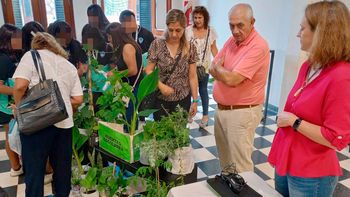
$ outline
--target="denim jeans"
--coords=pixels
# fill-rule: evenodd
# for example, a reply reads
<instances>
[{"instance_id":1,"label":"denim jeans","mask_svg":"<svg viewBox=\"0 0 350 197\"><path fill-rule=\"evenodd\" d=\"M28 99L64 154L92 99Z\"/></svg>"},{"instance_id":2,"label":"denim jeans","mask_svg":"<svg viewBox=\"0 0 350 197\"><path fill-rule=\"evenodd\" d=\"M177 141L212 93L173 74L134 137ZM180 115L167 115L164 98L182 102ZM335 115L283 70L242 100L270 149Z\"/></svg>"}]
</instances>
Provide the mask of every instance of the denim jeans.
<instances>
[{"instance_id":1,"label":"denim jeans","mask_svg":"<svg viewBox=\"0 0 350 197\"><path fill-rule=\"evenodd\" d=\"M20 137L22 145L22 157L25 174L25 182L26 186L25 197L33 197L44 196L44 178L47 159L50 158L50 162L53 168L53 182L55 190L55 197L68 197L70 192L71 184L71 169L72 147L72 129L66 129L58 128L54 126L49 127L41 130L31 135L26 135L20 134Z\"/></svg>"},{"instance_id":2,"label":"denim jeans","mask_svg":"<svg viewBox=\"0 0 350 197\"><path fill-rule=\"evenodd\" d=\"M338 176L327 176L315 178L306 178L291 176L288 174L285 176L279 176L275 171L275 187L278 192L284 196L299 197L331 197L338 182Z\"/></svg>"},{"instance_id":3,"label":"denim jeans","mask_svg":"<svg viewBox=\"0 0 350 197\"><path fill-rule=\"evenodd\" d=\"M203 111L203 115L208 115L209 98L208 93L208 86L209 74L205 74L207 75L200 81L199 82L199 92L201 100Z\"/></svg>"}]
</instances>

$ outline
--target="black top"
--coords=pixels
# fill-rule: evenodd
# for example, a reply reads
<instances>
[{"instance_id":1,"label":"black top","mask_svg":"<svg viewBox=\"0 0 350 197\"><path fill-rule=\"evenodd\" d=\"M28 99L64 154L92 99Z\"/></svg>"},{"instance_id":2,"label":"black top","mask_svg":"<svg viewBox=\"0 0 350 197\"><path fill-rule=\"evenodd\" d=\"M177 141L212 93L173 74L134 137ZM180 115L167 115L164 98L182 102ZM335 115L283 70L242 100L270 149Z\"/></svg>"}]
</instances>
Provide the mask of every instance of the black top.
<instances>
[{"instance_id":1,"label":"black top","mask_svg":"<svg viewBox=\"0 0 350 197\"><path fill-rule=\"evenodd\" d=\"M9 79L7 78L12 78L13 75L15 71L16 67L9 57L5 54L0 52L0 80L5 82Z\"/></svg>"},{"instance_id":2,"label":"black top","mask_svg":"<svg viewBox=\"0 0 350 197\"><path fill-rule=\"evenodd\" d=\"M148 52L150 46L154 39L155 39L152 33L148 30L147 29L140 26L139 27L137 30L138 32L137 44L138 43L142 50L142 54ZM136 33L133 33L132 35L135 40Z\"/></svg>"},{"instance_id":3,"label":"black top","mask_svg":"<svg viewBox=\"0 0 350 197\"><path fill-rule=\"evenodd\" d=\"M142 54L140 52L136 51L135 57L136 55L137 69L137 74L133 76L129 77L123 79L123 82L127 82L132 86L134 85L135 81L137 78L139 72L142 66ZM122 54L121 52L120 58L118 58L117 62L117 66L118 70L123 71L123 70L127 70L128 68L123 58ZM142 79L142 72L137 82L137 86L139 84Z\"/></svg>"}]
</instances>

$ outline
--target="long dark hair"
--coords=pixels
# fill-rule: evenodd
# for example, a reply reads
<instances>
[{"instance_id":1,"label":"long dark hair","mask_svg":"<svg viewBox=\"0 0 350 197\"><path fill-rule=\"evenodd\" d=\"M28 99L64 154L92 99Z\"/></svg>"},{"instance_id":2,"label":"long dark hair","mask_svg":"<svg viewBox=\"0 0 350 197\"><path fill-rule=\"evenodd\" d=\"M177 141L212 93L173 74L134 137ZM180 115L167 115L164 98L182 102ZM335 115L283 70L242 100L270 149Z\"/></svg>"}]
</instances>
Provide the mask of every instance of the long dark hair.
<instances>
[{"instance_id":1,"label":"long dark hair","mask_svg":"<svg viewBox=\"0 0 350 197\"><path fill-rule=\"evenodd\" d=\"M53 23L51 23L48 27L47 32L52 35L52 36L56 38L63 34L65 35L66 43L68 46L73 37L72 34L72 29L68 23L64 21L60 21L58 20Z\"/></svg>"},{"instance_id":2,"label":"long dark hair","mask_svg":"<svg viewBox=\"0 0 350 197\"><path fill-rule=\"evenodd\" d=\"M31 44L33 37L34 36L30 33L33 31L34 33L39 32L45 32L45 31L42 25L39 23L35 21L33 21L26 23L22 28L22 46L25 52L29 51L31 48Z\"/></svg>"},{"instance_id":3,"label":"long dark hair","mask_svg":"<svg viewBox=\"0 0 350 197\"><path fill-rule=\"evenodd\" d=\"M105 15L101 7L97 4L93 4L89 6L87 10L87 15L90 16L97 16L98 18L98 25L100 30L103 31L105 30L106 26L110 23L106 16Z\"/></svg>"},{"instance_id":4,"label":"long dark hair","mask_svg":"<svg viewBox=\"0 0 350 197\"><path fill-rule=\"evenodd\" d=\"M104 37L101 31L96 27L94 27L88 24L87 24L83 27L82 32L82 43L84 44L88 44L88 39L93 39L93 46L90 46L91 48L96 49L100 51L105 51L105 45L106 45Z\"/></svg>"},{"instance_id":5,"label":"long dark hair","mask_svg":"<svg viewBox=\"0 0 350 197\"><path fill-rule=\"evenodd\" d=\"M16 33L21 33L21 29L20 29L15 26L11 24L5 24L0 27L0 52L5 54L8 55L12 62L19 62L20 59L23 53L22 54L22 50L14 50L12 47L11 43L11 39L14 35Z\"/></svg>"},{"instance_id":6,"label":"long dark hair","mask_svg":"<svg viewBox=\"0 0 350 197\"><path fill-rule=\"evenodd\" d=\"M141 53L141 49L134 39L129 35L125 33L125 31L121 24L116 22L113 22L107 26L106 31L107 34L111 35L113 47L115 51L114 60L116 61L120 59L122 55L123 51L123 47L127 44L129 44L133 45L136 51Z\"/></svg>"}]
</instances>

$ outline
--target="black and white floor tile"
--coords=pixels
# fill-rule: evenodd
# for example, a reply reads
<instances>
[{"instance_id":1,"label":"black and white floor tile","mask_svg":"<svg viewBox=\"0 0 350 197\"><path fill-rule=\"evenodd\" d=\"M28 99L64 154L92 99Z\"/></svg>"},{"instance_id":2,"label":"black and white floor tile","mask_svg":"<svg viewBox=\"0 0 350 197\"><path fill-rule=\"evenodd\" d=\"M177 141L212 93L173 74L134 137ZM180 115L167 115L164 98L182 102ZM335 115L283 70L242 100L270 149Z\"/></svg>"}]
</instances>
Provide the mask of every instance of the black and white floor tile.
<instances>
[{"instance_id":1,"label":"black and white floor tile","mask_svg":"<svg viewBox=\"0 0 350 197\"><path fill-rule=\"evenodd\" d=\"M218 156L214 135L214 112L216 108L216 104L212 97L210 93L210 99L209 116L210 118L208 127L205 129L199 129L198 123L201 121L201 104L198 108L199 113L194 118L194 122L190 124L191 133L190 131L191 144L194 150L194 158L198 168L198 181L205 180L218 174L220 171ZM271 144L277 127L275 123L276 114L269 114L267 118L266 125L259 125L256 131L254 143L254 151L252 156L255 166L254 171L273 188L274 186L274 170L267 162L267 156L270 150ZM10 166L5 150L5 134L0 127L0 186L7 192L10 197L20 197L24 196L25 184L24 186L24 176L14 178L9 176ZM349 149L347 148L337 154L344 174L340 179L334 194L335 197L343 197L350 196L350 156ZM45 186L45 195L49 195L51 192L51 184ZM209 89L211 90L211 85L209 85Z\"/></svg>"}]
</instances>

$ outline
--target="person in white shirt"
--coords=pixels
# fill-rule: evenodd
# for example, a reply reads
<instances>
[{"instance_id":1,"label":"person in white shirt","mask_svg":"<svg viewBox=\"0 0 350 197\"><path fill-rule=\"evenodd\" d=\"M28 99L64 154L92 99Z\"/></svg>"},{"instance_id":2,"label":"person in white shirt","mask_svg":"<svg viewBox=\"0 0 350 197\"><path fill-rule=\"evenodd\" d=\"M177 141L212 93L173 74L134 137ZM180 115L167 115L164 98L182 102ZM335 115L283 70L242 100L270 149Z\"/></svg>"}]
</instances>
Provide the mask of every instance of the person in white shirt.
<instances>
[{"instance_id":1,"label":"person in white shirt","mask_svg":"<svg viewBox=\"0 0 350 197\"><path fill-rule=\"evenodd\" d=\"M193 25L186 28L186 37L188 41L192 42L196 46L197 52L199 59L200 60L196 63L197 67L204 66L206 74L203 79L198 79L198 83L199 91L202 103L203 113L202 121L198 124L201 128L205 128L208 124L208 111L209 103L208 88L209 70L209 66L211 63L211 53L214 58L218 52L216 44L217 34L213 27L209 26L209 22L210 18L209 13L204 6L196 6L192 12Z\"/></svg>"},{"instance_id":2,"label":"person in white shirt","mask_svg":"<svg viewBox=\"0 0 350 197\"><path fill-rule=\"evenodd\" d=\"M70 63L67 59L68 55L65 51L50 34L46 33L37 32L34 37L32 43L32 48L37 50L41 57L43 63L45 74L47 79L52 79L56 81L64 100L69 117L64 120L30 135L26 135L20 134L22 146L22 158L25 171L26 197L30 197L43 196L43 190L45 169L47 158L50 157L50 162L54 170L53 180L56 196L69 196L71 183L72 134L73 120L73 108L78 107L83 101L83 94L81 84L75 66ZM25 53L20 62L13 77L15 78L14 95L15 104L18 105L22 99L27 89L32 87L39 82L39 76L35 68L33 60L30 51Z\"/></svg>"}]
</instances>

